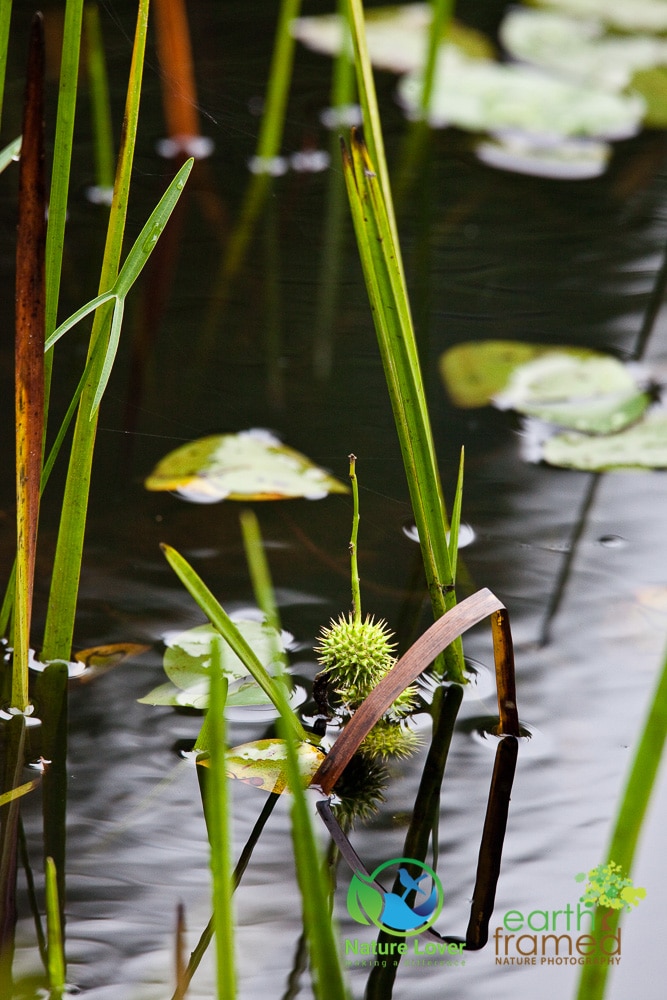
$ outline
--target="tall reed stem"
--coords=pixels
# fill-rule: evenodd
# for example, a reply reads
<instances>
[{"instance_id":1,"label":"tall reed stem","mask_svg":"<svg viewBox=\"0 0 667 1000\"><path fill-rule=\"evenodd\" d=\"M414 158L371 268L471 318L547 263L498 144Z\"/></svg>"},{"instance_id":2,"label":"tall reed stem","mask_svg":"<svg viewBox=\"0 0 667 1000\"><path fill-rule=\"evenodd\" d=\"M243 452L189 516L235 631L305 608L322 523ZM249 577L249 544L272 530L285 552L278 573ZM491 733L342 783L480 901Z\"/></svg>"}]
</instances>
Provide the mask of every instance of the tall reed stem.
<instances>
[{"instance_id":1,"label":"tall reed stem","mask_svg":"<svg viewBox=\"0 0 667 1000\"><path fill-rule=\"evenodd\" d=\"M69 659L72 643L94 448L98 418L95 398L104 360L102 355L99 362L94 365L81 397L75 428L52 578L42 654L43 659ZM118 273L129 195L131 173L137 130L144 57L146 43L149 0L140 0L130 74L122 140L99 288L101 294L111 288ZM89 358L101 342L107 343L110 330L111 309L106 305L96 312L89 347Z\"/></svg>"}]
</instances>

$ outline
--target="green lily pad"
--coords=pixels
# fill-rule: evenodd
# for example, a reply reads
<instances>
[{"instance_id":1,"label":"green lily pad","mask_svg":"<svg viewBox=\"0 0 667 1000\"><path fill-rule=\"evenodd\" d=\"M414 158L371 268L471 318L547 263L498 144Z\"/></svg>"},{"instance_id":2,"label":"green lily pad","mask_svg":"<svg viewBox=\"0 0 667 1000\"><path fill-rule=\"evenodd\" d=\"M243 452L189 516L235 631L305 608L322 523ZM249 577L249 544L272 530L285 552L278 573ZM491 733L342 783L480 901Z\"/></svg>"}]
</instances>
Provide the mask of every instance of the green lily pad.
<instances>
[{"instance_id":1,"label":"green lily pad","mask_svg":"<svg viewBox=\"0 0 667 1000\"><path fill-rule=\"evenodd\" d=\"M638 31L661 33L667 32L667 4L662 0L532 0L538 5L560 10L579 18L596 18L616 29L629 32Z\"/></svg>"},{"instance_id":2,"label":"green lily pad","mask_svg":"<svg viewBox=\"0 0 667 1000\"><path fill-rule=\"evenodd\" d=\"M365 18L367 43L371 62L376 67L398 73L404 73L422 67L425 61L432 10L431 4L416 3L404 5L375 8L366 12ZM294 37L309 48L320 53L332 56L340 53L345 38L343 23L337 14L315 16L299 18L292 22L291 30ZM495 50L486 36L453 20L446 31L447 44L454 46L478 58L492 58Z\"/></svg>"},{"instance_id":3,"label":"green lily pad","mask_svg":"<svg viewBox=\"0 0 667 1000\"><path fill-rule=\"evenodd\" d=\"M239 780L261 790L281 794L287 786L286 761L286 745L283 739L264 739L237 746L228 750L225 756L225 766L228 777ZM297 745L298 764L304 787L308 786L323 760L325 755L321 749L305 741ZM205 766L210 766L209 758L202 758L197 762Z\"/></svg>"},{"instance_id":4,"label":"green lily pad","mask_svg":"<svg viewBox=\"0 0 667 1000\"><path fill-rule=\"evenodd\" d=\"M583 136L613 139L628 138L638 131L645 112L645 103L639 95L619 94L565 80L529 66L500 64L486 60L472 59L455 49L449 48L439 54L428 123L437 128L453 126L475 131L496 131L514 129L550 136ZM398 99L409 115L418 115L423 85L420 71L409 73L398 82Z\"/></svg>"},{"instance_id":5,"label":"green lily pad","mask_svg":"<svg viewBox=\"0 0 667 1000\"><path fill-rule=\"evenodd\" d=\"M632 89L641 94L646 104L644 123L649 128L662 129L667 128L667 68L662 66L638 71L634 73L631 82Z\"/></svg>"},{"instance_id":6,"label":"green lily pad","mask_svg":"<svg viewBox=\"0 0 667 1000\"><path fill-rule=\"evenodd\" d=\"M515 8L508 13L501 25L500 36L506 50L516 58L569 78L574 81L610 91L621 91L629 86L636 72L667 65L667 39L648 34L621 35L608 33L600 21L588 20L551 11Z\"/></svg>"},{"instance_id":7,"label":"green lily pad","mask_svg":"<svg viewBox=\"0 0 667 1000\"><path fill-rule=\"evenodd\" d=\"M480 141L475 147L475 155L484 163L498 169L553 179L572 180L591 179L602 175L606 170L611 154L611 145L603 140L555 138L545 142L543 137L535 137L528 133L506 133L496 138Z\"/></svg>"},{"instance_id":8,"label":"green lily pad","mask_svg":"<svg viewBox=\"0 0 667 1000\"><path fill-rule=\"evenodd\" d=\"M602 437L570 433L560 434L548 439L543 445L543 459L554 466L597 472L612 470L660 469L667 468L667 414L663 409L648 413L643 420L629 428L615 434Z\"/></svg>"},{"instance_id":9,"label":"green lily pad","mask_svg":"<svg viewBox=\"0 0 667 1000\"><path fill-rule=\"evenodd\" d=\"M234 434L212 435L184 445L162 459L145 482L146 489L153 491L172 491L193 502L212 503L225 499L249 501L296 498L319 499L331 493L347 493L349 488L314 464L302 454L284 445L269 431L254 429Z\"/></svg>"},{"instance_id":10,"label":"green lily pad","mask_svg":"<svg viewBox=\"0 0 667 1000\"><path fill-rule=\"evenodd\" d=\"M212 639L220 634L209 624L187 630L169 638L162 663L170 683L160 685L138 701L146 704L203 709L208 708ZM221 645L222 669L229 683L226 707L243 707L272 704L270 699L250 675L241 661L224 641ZM285 650L281 635L267 623L250 620L235 622L239 630L264 666L272 673Z\"/></svg>"},{"instance_id":11,"label":"green lily pad","mask_svg":"<svg viewBox=\"0 0 667 1000\"><path fill-rule=\"evenodd\" d=\"M600 353L585 348L565 347L556 347L509 340L485 340L457 344L442 355L439 362L441 376L448 394L455 405L462 408L473 408L489 405L494 397L504 390L512 373L518 366L556 350L577 358L603 357Z\"/></svg>"},{"instance_id":12,"label":"green lily pad","mask_svg":"<svg viewBox=\"0 0 667 1000\"><path fill-rule=\"evenodd\" d=\"M603 356L583 358L562 352L552 351L515 368L502 392L494 396L493 403L502 409L512 409L529 416L577 430L600 434L606 434L617 431L639 419L650 402L648 395L639 389L630 371L615 358Z\"/></svg>"}]
</instances>

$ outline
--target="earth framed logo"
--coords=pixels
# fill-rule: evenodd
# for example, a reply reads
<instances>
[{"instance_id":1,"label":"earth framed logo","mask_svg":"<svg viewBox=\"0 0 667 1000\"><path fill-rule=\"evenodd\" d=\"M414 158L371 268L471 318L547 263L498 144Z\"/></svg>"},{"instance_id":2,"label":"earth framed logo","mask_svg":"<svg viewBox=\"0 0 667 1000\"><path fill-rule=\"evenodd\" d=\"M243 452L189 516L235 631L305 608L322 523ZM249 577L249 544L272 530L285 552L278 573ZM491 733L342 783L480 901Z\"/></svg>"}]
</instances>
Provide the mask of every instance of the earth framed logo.
<instances>
[{"instance_id":1,"label":"earth framed logo","mask_svg":"<svg viewBox=\"0 0 667 1000\"><path fill-rule=\"evenodd\" d=\"M430 928L441 912L444 901L444 893L441 881L435 871L425 863L415 859L400 857L383 862L368 876L362 872L356 872L351 880L347 897L347 906L350 916L358 923L367 925L372 924L388 934L403 937L417 936ZM377 882L382 875L387 873L396 868L394 881L398 881L401 891L383 891Z\"/></svg>"}]
</instances>

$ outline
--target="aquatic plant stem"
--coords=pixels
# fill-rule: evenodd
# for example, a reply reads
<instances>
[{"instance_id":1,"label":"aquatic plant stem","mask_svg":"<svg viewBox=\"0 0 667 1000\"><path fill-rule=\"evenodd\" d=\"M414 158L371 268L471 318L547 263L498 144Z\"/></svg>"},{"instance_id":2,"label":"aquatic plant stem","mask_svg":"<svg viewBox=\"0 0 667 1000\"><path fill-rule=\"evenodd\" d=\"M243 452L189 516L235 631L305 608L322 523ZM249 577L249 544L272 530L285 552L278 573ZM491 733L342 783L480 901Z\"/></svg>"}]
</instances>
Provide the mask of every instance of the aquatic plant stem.
<instances>
[{"instance_id":1,"label":"aquatic plant stem","mask_svg":"<svg viewBox=\"0 0 667 1000\"><path fill-rule=\"evenodd\" d=\"M405 283L398 259L398 253L387 215L387 206L374 164L362 138L353 129L350 150L342 144L344 173L359 251L395 421L423 558L428 589L435 618L439 617L456 604L454 582L447 541L447 518ZM462 647L459 638L445 654L446 669L450 679L465 683Z\"/></svg>"},{"instance_id":2,"label":"aquatic plant stem","mask_svg":"<svg viewBox=\"0 0 667 1000\"><path fill-rule=\"evenodd\" d=\"M113 190L114 176L114 145L108 80L98 6L97 3L87 3L84 10L84 22L87 56L87 69L89 84L96 170L96 184L100 191Z\"/></svg>"},{"instance_id":3,"label":"aquatic plant stem","mask_svg":"<svg viewBox=\"0 0 667 1000\"><path fill-rule=\"evenodd\" d=\"M428 35L428 41L423 78L423 86L420 105L422 119L427 119L431 103L437 66L437 58L447 26L452 16L454 5L454 0L431 0L432 17Z\"/></svg>"},{"instance_id":4,"label":"aquatic plant stem","mask_svg":"<svg viewBox=\"0 0 667 1000\"><path fill-rule=\"evenodd\" d=\"M361 609L360 580L358 568L358 554L357 547L360 516L359 511L359 498L358 483L356 475L356 456L352 454L348 457L350 462L349 475L352 484L353 506L353 515L351 536L349 546L351 569L352 609L355 624L361 625Z\"/></svg>"},{"instance_id":5,"label":"aquatic plant stem","mask_svg":"<svg viewBox=\"0 0 667 1000\"><path fill-rule=\"evenodd\" d=\"M35 14L31 27L26 90L22 130L23 140L19 171L19 201L16 260L16 320L15 375L17 550L16 559L11 706L15 711L24 712L29 708L28 677L30 646L30 632L40 499L40 486L44 424L45 220L46 203L44 173L44 72L45 56L42 14Z\"/></svg>"},{"instance_id":6,"label":"aquatic plant stem","mask_svg":"<svg viewBox=\"0 0 667 1000\"><path fill-rule=\"evenodd\" d=\"M58 101L46 240L46 308L45 329L47 338L56 327L67 213L67 208L78 85L83 8L84 0L66 0L60 68ZM53 353L48 350L45 361L45 390L46 408L48 412Z\"/></svg>"},{"instance_id":7,"label":"aquatic plant stem","mask_svg":"<svg viewBox=\"0 0 667 1000\"><path fill-rule=\"evenodd\" d=\"M234 1000L236 993L236 979L234 953L234 922L232 906L232 884L229 793L225 764L226 728L224 714L228 683L223 674L222 651L222 637L213 638L211 648L210 706L209 711L211 729L210 760L210 780L207 785L206 807L207 823L211 848L211 868L213 884L213 906L216 948L216 979L218 1000Z\"/></svg>"},{"instance_id":8,"label":"aquatic plant stem","mask_svg":"<svg viewBox=\"0 0 667 1000\"><path fill-rule=\"evenodd\" d=\"M51 1000L59 1000L63 995L66 984L65 979L66 969L60 913L60 907L58 889L58 880L55 862L52 857L47 857L45 864L45 885L46 893L48 975Z\"/></svg>"},{"instance_id":9,"label":"aquatic plant stem","mask_svg":"<svg viewBox=\"0 0 667 1000\"><path fill-rule=\"evenodd\" d=\"M70 657L73 634L94 448L98 417L94 402L100 374L96 365L83 391L75 427L52 577L42 656L46 660ZM138 12L124 121L124 128L99 289L102 294L114 284L118 271L127 211L132 167L137 132L149 5L148 0L140 0ZM89 356L94 352L100 340L107 343L110 333L111 308L107 304L96 312L89 347Z\"/></svg>"},{"instance_id":10,"label":"aquatic plant stem","mask_svg":"<svg viewBox=\"0 0 667 1000\"><path fill-rule=\"evenodd\" d=\"M663 661L661 672L636 750L618 811L607 854L607 861L620 865L625 875L630 875L644 821L660 766L667 736L667 653ZM576 1000L600 1000L604 997L609 967L606 963L583 965ZM597 908L592 934L598 938L603 934L614 934L620 921L621 911ZM606 923L602 929L603 918Z\"/></svg>"}]
</instances>

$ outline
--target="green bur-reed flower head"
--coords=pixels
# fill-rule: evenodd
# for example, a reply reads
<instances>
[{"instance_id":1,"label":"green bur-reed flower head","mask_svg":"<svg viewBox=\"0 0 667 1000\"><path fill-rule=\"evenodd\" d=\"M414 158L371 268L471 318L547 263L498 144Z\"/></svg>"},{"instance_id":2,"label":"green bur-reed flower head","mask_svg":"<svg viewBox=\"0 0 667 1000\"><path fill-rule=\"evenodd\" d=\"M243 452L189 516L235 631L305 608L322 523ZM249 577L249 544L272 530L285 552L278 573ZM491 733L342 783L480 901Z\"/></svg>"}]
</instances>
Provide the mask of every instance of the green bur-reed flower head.
<instances>
[{"instance_id":1,"label":"green bur-reed flower head","mask_svg":"<svg viewBox=\"0 0 667 1000\"><path fill-rule=\"evenodd\" d=\"M418 734L403 724L391 721L384 717L375 725L362 742L359 751L363 756L374 760L378 759L385 760L391 757L409 757L418 749L422 742Z\"/></svg>"},{"instance_id":2,"label":"green bur-reed flower head","mask_svg":"<svg viewBox=\"0 0 667 1000\"><path fill-rule=\"evenodd\" d=\"M322 629L318 644L315 648L320 663L345 701L349 701L344 692L352 688L367 693L384 677L394 664L395 660L394 652L395 644L391 642L392 634L385 621L375 622L372 616L367 616L364 621L358 621L351 615L345 617L341 615L337 622L332 620L328 627Z\"/></svg>"}]
</instances>

